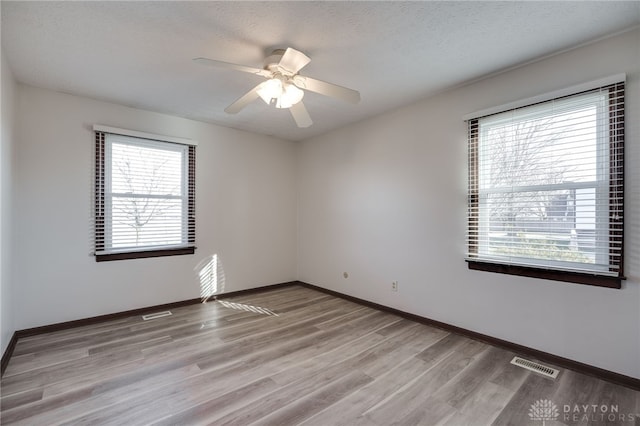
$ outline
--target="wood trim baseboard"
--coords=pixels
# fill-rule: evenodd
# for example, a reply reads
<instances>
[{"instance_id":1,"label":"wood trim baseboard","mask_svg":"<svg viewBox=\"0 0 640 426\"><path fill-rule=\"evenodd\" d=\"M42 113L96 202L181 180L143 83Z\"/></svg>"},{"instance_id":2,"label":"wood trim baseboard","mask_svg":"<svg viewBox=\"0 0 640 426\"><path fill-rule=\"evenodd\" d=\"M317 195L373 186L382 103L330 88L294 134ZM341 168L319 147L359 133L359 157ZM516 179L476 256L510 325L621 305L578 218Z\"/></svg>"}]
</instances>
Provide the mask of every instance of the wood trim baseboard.
<instances>
[{"instance_id":1,"label":"wood trim baseboard","mask_svg":"<svg viewBox=\"0 0 640 426\"><path fill-rule=\"evenodd\" d=\"M192 299L162 304L102 315L63 322L25 329L16 331L17 338L21 338L41 334L53 332L99 323L130 316L141 315L155 311L164 310L186 306L202 302L201 298Z\"/></svg>"},{"instance_id":2,"label":"wood trim baseboard","mask_svg":"<svg viewBox=\"0 0 640 426\"><path fill-rule=\"evenodd\" d=\"M287 282L231 292L212 295L206 299L198 298L156 305L124 311L92 317L58 323L15 331L15 335L19 338L63 330L71 328L89 325L130 316L141 315L155 311L171 309L228 297L249 294L297 284L297 280L291 282Z\"/></svg>"},{"instance_id":3,"label":"wood trim baseboard","mask_svg":"<svg viewBox=\"0 0 640 426\"><path fill-rule=\"evenodd\" d=\"M640 379L635 378L580 362L539 350L480 333L439 321L406 312L386 306L304 282L298 281L298 285L348 300L369 307L394 314L404 318L435 327L495 346L500 347L518 354L527 356L587 375L640 391Z\"/></svg>"},{"instance_id":4,"label":"wood trim baseboard","mask_svg":"<svg viewBox=\"0 0 640 426\"><path fill-rule=\"evenodd\" d=\"M2 356L0 363L0 378L4 373L17 343L18 339L16 332L14 332Z\"/></svg>"},{"instance_id":5,"label":"wood trim baseboard","mask_svg":"<svg viewBox=\"0 0 640 426\"><path fill-rule=\"evenodd\" d=\"M640 379L635 378L535 349L439 321L413 314L304 282L300 281L287 282L248 289L212 295L206 301L244 295L291 286L298 285L328 294L366 306L391 313L417 322L432 326L477 340L546 362L627 387L635 390L640 391ZM0 376L4 373L19 338L76 327L93 324L119 318L147 313L153 311L175 308L203 302L201 298L187 300L152 306L93 317L15 331L2 357L1 364Z\"/></svg>"},{"instance_id":6,"label":"wood trim baseboard","mask_svg":"<svg viewBox=\"0 0 640 426\"><path fill-rule=\"evenodd\" d=\"M199 303L236 296L249 294L288 286L297 285L298 281L293 281L236 291L213 295L205 299L198 298L156 305L135 309L86 318L75 320L57 323L15 331L2 357L0 373L0 377L3 375L19 339L25 337L52 332L59 331L82 326L90 325L120 318L145 314L156 311L167 310Z\"/></svg>"},{"instance_id":7,"label":"wood trim baseboard","mask_svg":"<svg viewBox=\"0 0 640 426\"><path fill-rule=\"evenodd\" d=\"M280 288L302 284L298 281L289 281L291 282L286 282L264 286L230 292L223 293L212 295L206 301L215 300L244 295L255 293L267 290L274 290Z\"/></svg>"}]
</instances>

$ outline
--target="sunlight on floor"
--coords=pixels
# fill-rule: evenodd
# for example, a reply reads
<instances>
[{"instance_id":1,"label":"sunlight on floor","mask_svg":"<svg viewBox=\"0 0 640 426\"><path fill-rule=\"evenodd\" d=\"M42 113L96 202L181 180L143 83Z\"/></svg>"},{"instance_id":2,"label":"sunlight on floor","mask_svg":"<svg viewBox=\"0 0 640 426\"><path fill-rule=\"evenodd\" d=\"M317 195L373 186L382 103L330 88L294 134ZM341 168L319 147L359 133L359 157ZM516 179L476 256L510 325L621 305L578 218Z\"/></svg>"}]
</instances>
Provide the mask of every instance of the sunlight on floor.
<instances>
[{"instance_id":1,"label":"sunlight on floor","mask_svg":"<svg viewBox=\"0 0 640 426\"><path fill-rule=\"evenodd\" d=\"M219 300L218 303L225 307L232 309L256 313L265 315L274 316L280 316L267 308L258 307L250 305L239 303L230 302L222 300Z\"/></svg>"}]
</instances>

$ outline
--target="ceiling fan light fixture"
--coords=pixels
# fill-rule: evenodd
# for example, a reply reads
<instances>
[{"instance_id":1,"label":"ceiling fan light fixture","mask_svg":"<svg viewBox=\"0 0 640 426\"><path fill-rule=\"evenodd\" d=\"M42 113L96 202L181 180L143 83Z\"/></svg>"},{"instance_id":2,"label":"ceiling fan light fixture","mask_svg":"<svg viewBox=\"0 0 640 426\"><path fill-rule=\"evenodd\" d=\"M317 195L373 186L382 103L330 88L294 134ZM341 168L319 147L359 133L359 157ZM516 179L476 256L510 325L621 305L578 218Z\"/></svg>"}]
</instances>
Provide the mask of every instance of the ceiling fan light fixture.
<instances>
[{"instance_id":1,"label":"ceiling fan light fixture","mask_svg":"<svg viewBox=\"0 0 640 426\"><path fill-rule=\"evenodd\" d=\"M308 112L302 100L306 90L322 95L340 99L355 104L360 101L360 95L358 91L353 90L320 80L299 75L299 71L312 60L303 53L292 48L288 48L275 50L266 60L263 69L204 58L194 58L194 61L200 64L235 70L263 77L268 79L255 86L225 109L228 114L235 114L260 97L267 105L271 105L281 109L288 109L296 124L300 128L306 128L313 124Z\"/></svg>"},{"instance_id":2,"label":"ceiling fan light fixture","mask_svg":"<svg viewBox=\"0 0 640 426\"><path fill-rule=\"evenodd\" d=\"M257 90L257 94L261 97L266 104L270 105L273 99L279 99L283 93L283 86L281 80L276 78L272 78L260 84L260 88Z\"/></svg>"},{"instance_id":3,"label":"ceiling fan light fixture","mask_svg":"<svg viewBox=\"0 0 640 426\"><path fill-rule=\"evenodd\" d=\"M289 84L285 84L284 89L281 94L276 103L276 108L289 108L298 103L303 99L304 95L304 91L292 84L288 83Z\"/></svg>"}]
</instances>

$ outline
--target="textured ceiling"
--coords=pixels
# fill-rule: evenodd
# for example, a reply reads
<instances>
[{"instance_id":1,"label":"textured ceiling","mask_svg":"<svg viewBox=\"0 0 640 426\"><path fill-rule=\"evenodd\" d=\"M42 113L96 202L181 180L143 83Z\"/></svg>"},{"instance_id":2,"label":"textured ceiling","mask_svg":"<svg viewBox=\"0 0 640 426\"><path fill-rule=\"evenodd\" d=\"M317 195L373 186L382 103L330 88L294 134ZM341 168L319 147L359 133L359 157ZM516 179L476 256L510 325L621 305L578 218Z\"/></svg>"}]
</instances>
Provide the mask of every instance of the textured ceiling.
<instances>
[{"instance_id":1,"label":"textured ceiling","mask_svg":"<svg viewBox=\"0 0 640 426\"><path fill-rule=\"evenodd\" d=\"M294 140L302 140L418 100L444 89L640 24L640 2L221 2L2 2L2 48L18 82L46 88ZM288 111L272 108L258 100L236 115L227 115L223 109L262 80L261 77L229 70L205 67L192 62L192 58L203 57L258 67L271 49L291 46L302 51L313 60L300 73L361 91L362 103L353 105L308 92L303 100L315 124L306 129L297 129Z\"/></svg>"}]
</instances>

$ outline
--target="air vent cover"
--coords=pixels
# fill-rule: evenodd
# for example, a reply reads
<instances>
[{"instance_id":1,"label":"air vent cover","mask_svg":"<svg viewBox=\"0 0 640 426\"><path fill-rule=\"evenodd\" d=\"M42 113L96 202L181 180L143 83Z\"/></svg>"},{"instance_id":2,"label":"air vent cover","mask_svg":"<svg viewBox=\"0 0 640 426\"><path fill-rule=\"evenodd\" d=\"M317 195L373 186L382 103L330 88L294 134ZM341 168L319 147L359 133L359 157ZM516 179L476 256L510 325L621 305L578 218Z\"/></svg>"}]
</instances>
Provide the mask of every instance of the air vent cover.
<instances>
[{"instance_id":1,"label":"air vent cover","mask_svg":"<svg viewBox=\"0 0 640 426\"><path fill-rule=\"evenodd\" d=\"M559 375L559 370L549 367L539 363L522 358L516 356L512 359L510 363L535 372L554 379Z\"/></svg>"},{"instance_id":2,"label":"air vent cover","mask_svg":"<svg viewBox=\"0 0 640 426\"><path fill-rule=\"evenodd\" d=\"M143 321L155 319L172 315L171 311L164 311L160 312L150 314L144 315L142 317Z\"/></svg>"}]
</instances>

